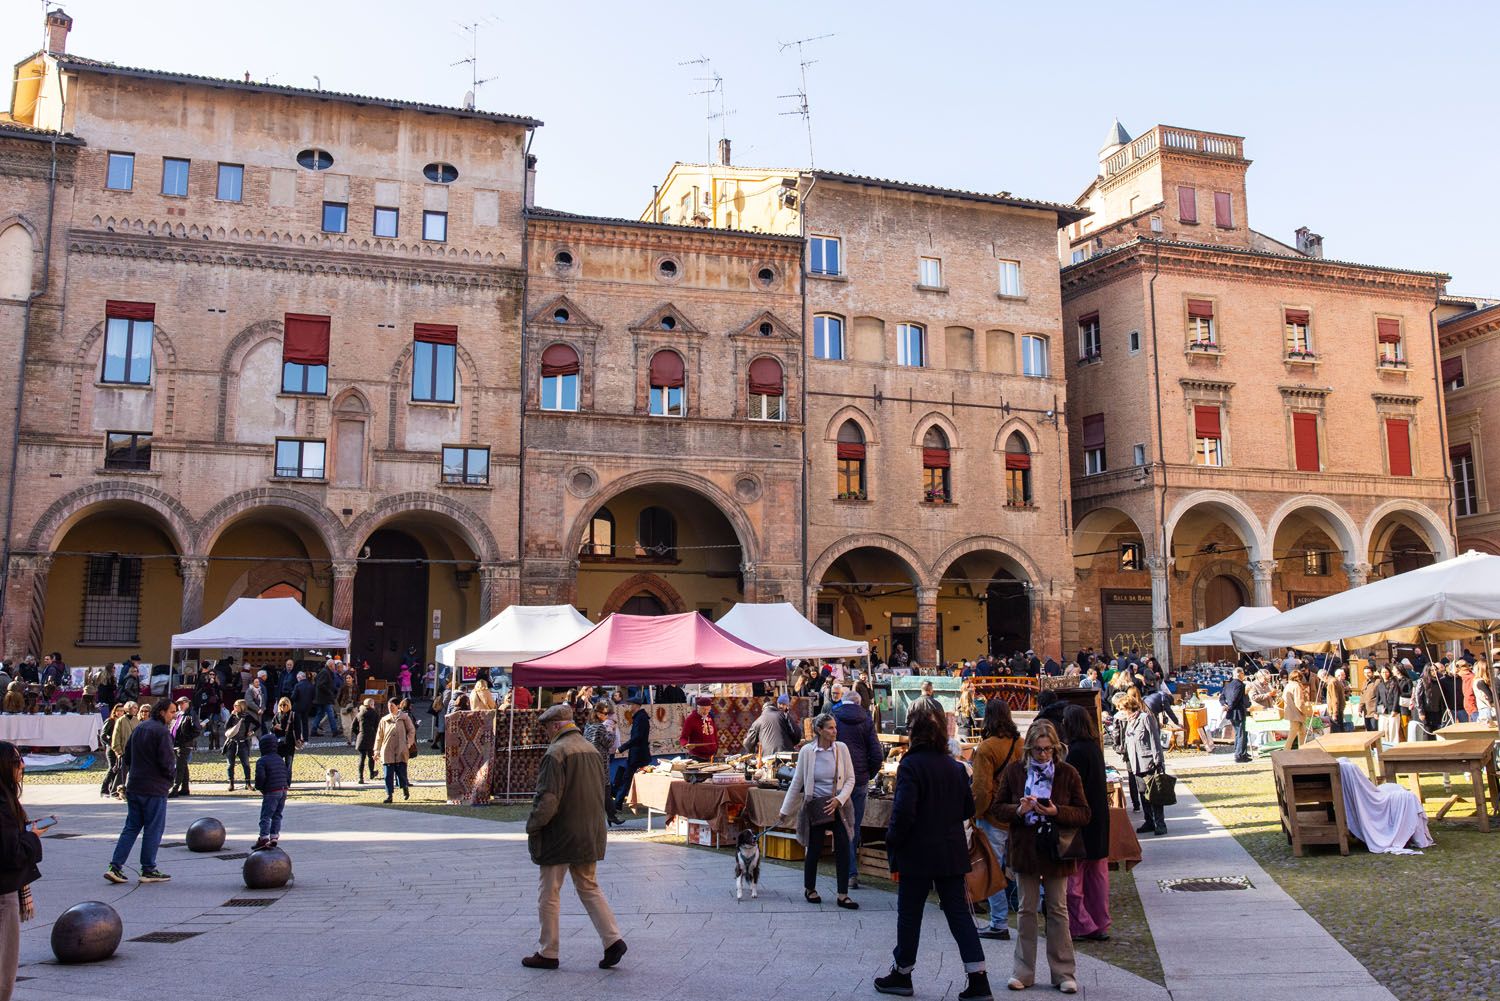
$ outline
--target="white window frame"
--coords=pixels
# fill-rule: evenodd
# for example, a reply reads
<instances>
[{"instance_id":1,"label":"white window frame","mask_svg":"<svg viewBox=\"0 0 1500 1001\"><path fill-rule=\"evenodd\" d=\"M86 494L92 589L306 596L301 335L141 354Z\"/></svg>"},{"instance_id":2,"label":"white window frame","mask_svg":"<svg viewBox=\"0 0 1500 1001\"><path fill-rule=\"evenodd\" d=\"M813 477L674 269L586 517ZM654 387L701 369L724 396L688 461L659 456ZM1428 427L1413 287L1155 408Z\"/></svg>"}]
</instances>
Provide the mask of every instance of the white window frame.
<instances>
[{"instance_id":1,"label":"white window frame","mask_svg":"<svg viewBox=\"0 0 1500 1001\"><path fill-rule=\"evenodd\" d=\"M749 393L748 398L748 419L752 421L781 422L785 420L784 396L773 396L762 394Z\"/></svg>"},{"instance_id":2,"label":"white window frame","mask_svg":"<svg viewBox=\"0 0 1500 1001\"><path fill-rule=\"evenodd\" d=\"M1138 330L1133 330L1128 333L1127 341L1129 354L1138 354L1141 349L1141 332Z\"/></svg>"},{"instance_id":3,"label":"white window frame","mask_svg":"<svg viewBox=\"0 0 1500 1001\"><path fill-rule=\"evenodd\" d=\"M1401 339L1394 343L1387 343L1383 342L1378 344L1378 359L1392 367L1400 366L1405 364L1404 349L1404 333ZM1445 388L1452 388L1446 385Z\"/></svg>"},{"instance_id":4,"label":"white window frame","mask_svg":"<svg viewBox=\"0 0 1500 1001\"><path fill-rule=\"evenodd\" d=\"M843 360L845 356L844 322L842 317L832 314L816 314L814 318L814 358L824 360ZM837 352L831 351L832 344L828 335L829 322L837 325Z\"/></svg>"},{"instance_id":5,"label":"white window frame","mask_svg":"<svg viewBox=\"0 0 1500 1001\"><path fill-rule=\"evenodd\" d=\"M843 260L841 241L838 237L826 235L814 235L809 238L808 247L809 261L808 270L812 275L837 276L843 274L842 264ZM826 268L829 245L833 248L834 267L830 270Z\"/></svg>"},{"instance_id":6,"label":"white window frame","mask_svg":"<svg viewBox=\"0 0 1500 1001\"><path fill-rule=\"evenodd\" d=\"M1455 508L1457 516L1464 517L1479 514L1479 498L1474 459L1472 453L1455 462L1450 458L1454 487ZM1471 495L1473 502L1471 507L1469 502Z\"/></svg>"},{"instance_id":7,"label":"white window frame","mask_svg":"<svg viewBox=\"0 0 1500 1001\"><path fill-rule=\"evenodd\" d=\"M1285 352L1289 358L1294 354L1301 354L1310 356L1314 354L1311 336L1311 322L1305 324L1288 322L1284 322Z\"/></svg>"},{"instance_id":8,"label":"white window frame","mask_svg":"<svg viewBox=\"0 0 1500 1001\"><path fill-rule=\"evenodd\" d=\"M1107 471L1106 446L1100 446L1096 448L1089 448L1084 450L1085 475L1096 475Z\"/></svg>"},{"instance_id":9,"label":"white window frame","mask_svg":"<svg viewBox=\"0 0 1500 1001\"><path fill-rule=\"evenodd\" d=\"M1196 437L1195 452L1195 464L1199 466L1219 468L1225 465L1225 460L1222 437L1203 437Z\"/></svg>"},{"instance_id":10,"label":"white window frame","mask_svg":"<svg viewBox=\"0 0 1500 1001\"><path fill-rule=\"evenodd\" d=\"M909 367L926 367L927 356L925 339L926 329L923 325L914 323L899 323L897 327L897 365ZM915 339L917 356L914 362L912 359L912 339Z\"/></svg>"},{"instance_id":11,"label":"white window frame","mask_svg":"<svg viewBox=\"0 0 1500 1001\"><path fill-rule=\"evenodd\" d=\"M1138 466L1144 466L1147 462L1146 445L1141 442L1133 446L1133 465Z\"/></svg>"},{"instance_id":12,"label":"white window frame","mask_svg":"<svg viewBox=\"0 0 1500 1001\"><path fill-rule=\"evenodd\" d=\"M1017 299L1023 295L1023 289L1021 279L1021 262L1017 260L1007 260L1003 259L998 262L998 295ZM1082 260L1081 256L1074 260Z\"/></svg>"},{"instance_id":13,"label":"white window frame","mask_svg":"<svg viewBox=\"0 0 1500 1001\"><path fill-rule=\"evenodd\" d=\"M1022 371L1023 377L1046 378L1050 376L1049 346L1046 336L1034 334L1023 334L1021 339ZM1029 346L1034 343L1039 346L1036 351L1034 360ZM1033 360L1040 361L1039 370L1033 370Z\"/></svg>"},{"instance_id":14,"label":"white window frame","mask_svg":"<svg viewBox=\"0 0 1500 1001\"><path fill-rule=\"evenodd\" d=\"M942 264L940 258L932 257L919 257L918 266L918 284L925 288L942 288Z\"/></svg>"},{"instance_id":15,"label":"white window frame","mask_svg":"<svg viewBox=\"0 0 1500 1001\"><path fill-rule=\"evenodd\" d=\"M245 168L243 164L221 162L217 164L216 176L215 199L222 202L231 203L243 203L243 191L245 175ZM234 197L225 197L225 181L226 171L237 172L236 179L233 186Z\"/></svg>"},{"instance_id":16,"label":"white window frame","mask_svg":"<svg viewBox=\"0 0 1500 1001\"><path fill-rule=\"evenodd\" d=\"M649 412L651 416L674 418L682 418L685 413L685 387L668 387L649 386Z\"/></svg>"},{"instance_id":17,"label":"white window frame","mask_svg":"<svg viewBox=\"0 0 1500 1001\"><path fill-rule=\"evenodd\" d=\"M1079 359L1090 359L1102 356L1102 347L1101 324L1097 314L1091 323L1086 324L1082 322L1078 323L1079 341Z\"/></svg>"},{"instance_id":18,"label":"white window frame","mask_svg":"<svg viewBox=\"0 0 1500 1001\"><path fill-rule=\"evenodd\" d=\"M1197 317L1189 316L1187 326L1189 344L1209 345L1215 348L1219 347L1217 336L1216 318L1210 317Z\"/></svg>"},{"instance_id":19,"label":"white window frame","mask_svg":"<svg viewBox=\"0 0 1500 1001\"><path fill-rule=\"evenodd\" d=\"M567 375L541 376L540 388L540 406L542 410L562 412L575 412L579 410L580 390L578 372ZM572 380L570 385L567 380Z\"/></svg>"}]
</instances>

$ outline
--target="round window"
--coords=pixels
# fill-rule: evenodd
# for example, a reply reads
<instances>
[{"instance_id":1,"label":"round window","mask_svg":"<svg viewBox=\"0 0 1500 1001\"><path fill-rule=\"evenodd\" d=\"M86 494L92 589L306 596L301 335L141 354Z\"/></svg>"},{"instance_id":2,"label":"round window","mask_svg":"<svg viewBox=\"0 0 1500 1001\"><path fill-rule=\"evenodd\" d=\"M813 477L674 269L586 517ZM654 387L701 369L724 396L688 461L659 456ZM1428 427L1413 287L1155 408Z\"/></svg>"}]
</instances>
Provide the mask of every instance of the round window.
<instances>
[{"instance_id":1,"label":"round window","mask_svg":"<svg viewBox=\"0 0 1500 1001\"><path fill-rule=\"evenodd\" d=\"M573 256L568 250L560 250L555 253L554 259L555 265L559 268L564 269L571 268L575 262Z\"/></svg>"},{"instance_id":2,"label":"round window","mask_svg":"<svg viewBox=\"0 0 1500 1001\"><path fill-rule=\"evenodd\" d=\"M326 151L319 149L305 149L297 154L296 161L303 167L310 170L320 171L329 169L333 164L333 157Z\"/></svg>"},{"instance_id":3,"label":"round window","mask_svg":"<svg viewBox=\"0 0 1500 1001\"><path fill-rule=\"evenodd\" d=\"M775 282L776 274L773 268L769 267L761 267L757 273L757 280L762 287L769 287Z\"/></svg>"},{"instance_id":4,"label":"round window","mask_svg":"<svg viewBox=\"0 0 1500 1001\"><path fill-rule=\"evenodd\" d=\"M437 183L452 183L458 176L457 168L450 164L437 162L426 165L423 169L424 176L430 181Z\"/></svg>"},{"instance_id":5,"label":"round window","mask_svg":"<svg viewBox=\"0 0 1500 1001\"><path fill-rule=\"evenodd\" d=\"M761 336L770 336L773 332L773 325L769 322L762 322L759 326L759 332Z\"/></svg>"},{"instance_id":6,"label":"round window","mask_svg":"<svg viewBox=\"0 0 1500 1001\"><path fill-rule=\"evenodd\" d=\"M569 311L565 308L558 308L554 314L554 320L559 323L565 323L569 322L570 316Z\"/></svg>"},{"instance_id":7,"label":"round window","mask_svg":"<svg viewBox=\"0 0 1500 1001\"><path fill-rule=\"evenodd\" d=\"M675 318L669 315L662 317L660 323L661 329L669 331L674 330L677 324Z\"/></svg>"},{"instance_id":8,"label":"round window","mask_svg":"<svg viewBox=\"0 0 1500 1001\"><path fill-rule=\"evenodd\" d=\"M664 279L675 279L678 275L678 265L674 260L668 259L663 259L658 266L659 275Z\"/></svg>"}]
</instances>

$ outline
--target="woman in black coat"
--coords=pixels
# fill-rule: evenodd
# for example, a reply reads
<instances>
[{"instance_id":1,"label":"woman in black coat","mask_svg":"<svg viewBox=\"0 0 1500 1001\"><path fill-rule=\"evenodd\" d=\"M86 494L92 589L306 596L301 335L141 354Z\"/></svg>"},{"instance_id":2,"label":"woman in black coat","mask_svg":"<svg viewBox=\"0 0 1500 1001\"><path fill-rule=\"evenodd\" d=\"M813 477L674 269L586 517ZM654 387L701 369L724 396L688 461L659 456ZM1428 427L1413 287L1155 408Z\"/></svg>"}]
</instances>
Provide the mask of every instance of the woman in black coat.
<instances>
[{"instance_id":1,"label":"woman in black coat","mask_svg":"<svg viewBox=\"0 0 1500 1001\"><path fill-rule=\"evenodd\" d=\"M1079 773L1090 812L1090 820L1081 830L1085 852L1084 859L1068 880L1068 906L1071 932L1074 939L1104 941L1109 939L1109 874L1108 869L1110 816L1104 757L1099 742L1099 733L1091 714L1081 706L1071 704L1065 709L1063 731L1068 750L1066 761Z\"/></svg>"},{"instance_id":2,"label":"woman in black coat","mask_svg":"<svg viewBox=\"0 0 1500 1001\"><path fill-rule=\"evenodd\" d=\"M897 941L889 974L874 979L873 986L880 992L908 996L913 992L911 974L916 962L923 908L930 890L935 889L968 976L966 988L957 996L963 1001L991 998L983 949L966 901L965 876L969 870L965 822L974 815L975 806L966 769L949 754L946 719L920 708L908 718L909 748L899 765L887 841L892 873L898 877Z\"/></svg>"},{"instance_id":3,"label":"woman in black coat","mask_svg":"<svg viewBox=\"0 0 1500 1001\"><path fill-rule=\"evenodd\" d=\"M276 704L276 712L270 719L269 732L277 738L277 752L285 761L289 775L292 771L293 761L300 741L298 719L289 697L281 697Z\"/></svg>"},{"instance_id":4,"label":"woman in black coat","mask_svg":"<svg viewBox=\"0 0 1500 1001\"><path fill-rule=\"evenodd\" d=\"M18 967L21 922L35 916L28 885L41 877L37 864L42 860L42 846L20 802L24 768L20 752L14 744L0 740L0 997L11 998Z\"/></svg>"}]
</instances>

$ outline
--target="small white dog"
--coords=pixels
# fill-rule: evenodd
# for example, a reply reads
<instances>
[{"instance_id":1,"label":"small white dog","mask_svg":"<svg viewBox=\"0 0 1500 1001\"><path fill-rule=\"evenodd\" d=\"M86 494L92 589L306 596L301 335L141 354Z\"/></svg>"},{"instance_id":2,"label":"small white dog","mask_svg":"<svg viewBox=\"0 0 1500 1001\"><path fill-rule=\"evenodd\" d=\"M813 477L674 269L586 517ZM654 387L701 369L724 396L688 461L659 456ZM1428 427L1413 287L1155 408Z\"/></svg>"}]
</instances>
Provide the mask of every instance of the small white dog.
<instances>
[{"instance_id":1,"label":"small white dog","mask_svg":"<svg viewBox=\"0 0 1500 1001\"><path fill-rule=\"evenodd\" d=\"M325 778L325 789L329 791L342 789L342 779L341 772L336 768L331 767L326 769Z\"/></svg>"},{"instance_id":2,"label":"small white dog","mask_svg":"<svg viewBox=\"0 0 1500 1001\"><path fill-rule=\"evenodd\" d=\"M758 883L761 859L758 839L754 832L747 830L740 832L737 839L735 872L736 882L736 900L742 900L744 885L748 882L752 899L758 898Z\"/></svg>"}]
</instances>

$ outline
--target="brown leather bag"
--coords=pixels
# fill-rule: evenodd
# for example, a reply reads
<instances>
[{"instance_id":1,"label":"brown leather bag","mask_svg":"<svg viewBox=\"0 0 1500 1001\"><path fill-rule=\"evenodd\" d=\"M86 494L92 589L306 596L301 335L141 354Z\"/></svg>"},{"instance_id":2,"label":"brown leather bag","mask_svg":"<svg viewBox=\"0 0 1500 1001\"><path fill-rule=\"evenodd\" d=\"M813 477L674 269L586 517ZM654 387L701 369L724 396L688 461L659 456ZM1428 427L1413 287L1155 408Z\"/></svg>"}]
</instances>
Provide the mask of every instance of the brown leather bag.
<instances>
[{"instance_id":1,"label":"brown leather bag","mask_svg":"<svg viewBox=\"0 0 1500 1001\"><path fill-rule=\"evenodd\" d=\"M966 892L970 901L987 899L1005 888L1007 881L1004 871L990 844L987 836L976 828L969 829L969 870L965 877Z\"/></svg>"}]
</instances>

